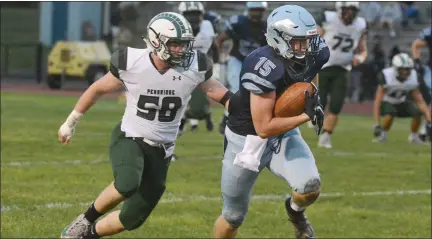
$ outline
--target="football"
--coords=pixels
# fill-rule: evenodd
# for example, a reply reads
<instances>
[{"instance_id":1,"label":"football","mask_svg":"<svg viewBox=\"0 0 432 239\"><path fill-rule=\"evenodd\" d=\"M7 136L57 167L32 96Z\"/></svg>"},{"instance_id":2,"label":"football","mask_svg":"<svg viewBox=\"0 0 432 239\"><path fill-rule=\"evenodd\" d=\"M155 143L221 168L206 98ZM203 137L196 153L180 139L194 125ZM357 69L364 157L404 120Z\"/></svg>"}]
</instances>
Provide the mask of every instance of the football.
<instances>
[{"instance_id":1,"label":"football","mask_svg":"<svg viewBox=\"0 0 432 239\"><path fill-rule=\"evenodd\" d=\"M305 91L308 91L312 96L315 90L314 86L308 82L297 82L292 85L285 90L276 100L274 109L274 113L276 117L291 117L300 115L304 112L305 100Z\"/></svg>"}]
</instances>

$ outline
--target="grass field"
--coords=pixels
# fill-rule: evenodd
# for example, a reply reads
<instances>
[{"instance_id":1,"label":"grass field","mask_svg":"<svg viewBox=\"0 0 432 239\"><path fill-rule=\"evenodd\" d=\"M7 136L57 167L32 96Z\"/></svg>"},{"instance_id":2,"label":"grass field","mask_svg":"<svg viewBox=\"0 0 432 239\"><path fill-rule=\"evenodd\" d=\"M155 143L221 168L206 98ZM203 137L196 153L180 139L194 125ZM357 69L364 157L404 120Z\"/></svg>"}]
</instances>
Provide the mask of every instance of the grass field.
<instances>
[{"instance_id":1,"label":"grass field","mask_svg":"<svg viewBox=\"0 0 432 239\"><path fill-rule=\"evenodd\" d=\"M65 226L84 210L107 184L113 179L109 162L107 145L112 127L119 121L124 108L115 101L101 101L83 118L70 145L65 146L58 143L56 136L58 128L72 108L76 98L66 97L1 93L1 232L3 238L18 237L57 237ZM431 162L430 147L407 144L409 120L397 120L386 144L375 144L371 142L373 121L371 117L355 116L342 116L338 130L333 139L334 150L317 149L316 144L317 137L312 130L302 126L302 133L314 152L321 175L323 186L323 195L308 211L308 216L313 224L318 238L356 238L365 237L384 238L431 237ZM123 233L118 237L127 238L141 238L210 237L214 221L221 211L220 186L221 157L223 138L215 132L207 133L202 126L196 134L188 132L178 140L177 153L182 158L171 165L166 194L145 225L135 231ZM248 216L239 234L240 238L286 238L294 236L292 228L288 223L283 204L283 198L290 190L284 182L265 170L258 180ZM221 112L219 108L215 110L214 119L218 123Z\"/></svg>"}]
</instances>

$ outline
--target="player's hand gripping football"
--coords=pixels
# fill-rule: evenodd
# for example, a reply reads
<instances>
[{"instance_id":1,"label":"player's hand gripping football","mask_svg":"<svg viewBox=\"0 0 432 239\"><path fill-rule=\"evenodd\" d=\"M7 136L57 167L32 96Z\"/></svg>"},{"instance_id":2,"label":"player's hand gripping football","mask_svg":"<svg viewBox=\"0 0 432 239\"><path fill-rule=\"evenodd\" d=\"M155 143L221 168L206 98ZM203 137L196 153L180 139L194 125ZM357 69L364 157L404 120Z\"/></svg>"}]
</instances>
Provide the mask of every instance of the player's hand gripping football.
<instances>
[{"instance_id":1,"label":"player's hand gripping football","mask_svg":"<svg viewBox=\"0 0 432 239\"><path fill-rule=\"evenodd\" d=\"M315 127L315 130L318 136L320 133L323 125L324 119L324 111L322 105L321 106L318 90L315 86L315 92L312 96L308 91L305 91L305 96L306 100L305 105L305 112L309 117L310 118L312 123Z\"/></svg>"},{"instance_id":2,"label":"player's hand gripping football","mask_svg":"<svg viewBox=\"0 0 432 239\"><path fill-rule=\"evenodd\" d=\"M66 121L62 124L58 132L58 139L61 143L66 144L68 144L74 134L76 125L77 125L82 114L74 110L69 116Z\"/></svg>"}]
</instances>

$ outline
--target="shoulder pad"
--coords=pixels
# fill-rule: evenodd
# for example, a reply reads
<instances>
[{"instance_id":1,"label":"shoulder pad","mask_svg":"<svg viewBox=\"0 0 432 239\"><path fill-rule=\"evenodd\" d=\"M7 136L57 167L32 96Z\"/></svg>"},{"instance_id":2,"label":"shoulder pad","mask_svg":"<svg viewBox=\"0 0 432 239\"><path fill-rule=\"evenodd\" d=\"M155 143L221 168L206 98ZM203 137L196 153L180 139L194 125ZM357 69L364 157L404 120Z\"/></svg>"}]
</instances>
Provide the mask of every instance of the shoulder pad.
<instances>
[{"instance_id":1,"label":"shoulder pad","mask_svg":"<svg viewBox=\"0 0 432 239\"><path fill-rule=\"evenodd\" d=\"M121 75L121 71L133 71L138 70L140 69L136 69L142 66L136 62L140 61L139 60L146 56L148 57L149 51L148 49L140 49L136 48L126 47L115 52L111 57L110 71L118 78L120 79Z\"/></svg>"},{"instance_id":2,"label":"shoulder pad","mask_svg":"<svg viewBox=\"0 0 432 239\"><path fill-rule=\"evenodd\" d=\"M360 29L359 30L363 31L367 30L367 24L366 20L362 17L357 17L355 22L356 26Z\"/></svg>"},{"instance_id":3,"label":"shoulder pad","mask_svg":"<svg viewBox=\"0 0 432 239\"><path fill-rule=\"evenodd\" d=\"M331 22L338 18L337 12L333 11L324 11L324 22Z\"/></svg>"},{"instance_id":4,"label":"shoulder pad","mask_svg":"<svg viewBox=\"0 0 432 239\"><path fill-rule=\"evenodd\" d=\"M266 46L257 49L246 57L243 63L241 76L240 81L243 87L251 92L255 94L261 94L270 92L276 90L276 82L283 77L284 72L284 68L283 64L280 59L274 57L274 53L271 47Z\"/></svg>"},{"instance_id":5,"label":"shoulder pad","mask_svg":"<svg viewBox=\"0 0 432 239\"><path fill-rule=\"evenodd\" d=\"M316 57L316 63L320 68L325 64L327 63L330 57L330 52L329 48L323 39L320 43L319 47L319 51Z\"/></svg>"},{"instance_id":6,"label":"shoulder pad","mask_svg":"<svg viewBox=\"0 0 432 239\"><path fill-rule=\"evenodd\" d=\"M200 32L205 33L206 36L214 37L215 33L214 32L213 26L211 22L207 20L203 20L203 22L201 24L200 28Z\"/></svg>"}]
</instances>

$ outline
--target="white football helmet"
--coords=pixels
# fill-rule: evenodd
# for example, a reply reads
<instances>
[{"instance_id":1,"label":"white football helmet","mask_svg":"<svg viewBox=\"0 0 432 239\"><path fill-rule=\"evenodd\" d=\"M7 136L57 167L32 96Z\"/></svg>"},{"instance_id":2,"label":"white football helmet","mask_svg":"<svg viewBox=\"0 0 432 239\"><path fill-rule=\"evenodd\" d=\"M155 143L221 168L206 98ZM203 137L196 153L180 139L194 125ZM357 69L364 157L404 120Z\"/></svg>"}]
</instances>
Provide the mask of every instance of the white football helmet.
<instances>
[{"instance_id":1,"label":"white football helmet","mask_svg":"<svg viewBox=\"0 0 432 239\"><path fill-rule=\"evenodd\" d=\"M266 11L268 6L267 2L261 1L263 2L248 2L246 3L247 13L248 17L252 20L252 22L258 23L262 21L264 16L264 12Z\"/></svg>"},{"instance_id":2,"label":"white football helmet","mask_svg":"<svg viewBox=\"0 0 432 239\"><path fill-rule=\"evenodd\" d=\"M255 9L260 8L266 10L268 6L267 2L265 1L258 2L252 1L253 2L248 2L247 1L246 6L248 10L251 9Z\"/></svg>"},{"instance_id":3,"label":"white football helmet","mask_svg":"<svg viewBox=\"0 0 432 239\"><path fill-rule=\"evenodd\" d=\"M200 30L200 26L204 18L205 9L204 8L203 4L200 2L181 2L179 5L178 9L180 13L181 14L188 20L192 27L194 36L198 34Z\"/></svg>"},{"instance_id":4,"label":"white football helmet","mask_svg":"<svg viewBox=\"0 0 432 239\"><path fill-rule=\"evenodd\" d=\"M287 59L303 59L308 54L318 53L320 41L316 22L312 15L303 7L295 5L286 5L275 9L270 14L267 20L267 31L265 35L267 40L268 45L274 48L278 54ZM301 42L301 50L294 50L293 44L297 41Z\"/></svg>"},{"instance_id":5,"label":"white football helmet","mask_svg":"<svg viewBox=\"0 0 432 239\"><path fill-rule=\"evenodd\" d=\"M172 12L164 12L157 15L151 19L147 27L147 38L143 38L147 45L160 59L165 61L172 66L179 66L187 69L192 62L194 54L192 48L194 39L192 29L190 23L180 14ZM171 43L185 44L183 52L179 55L171 52L168 45Z\"/></svg>"},{"instance_id":6,"label":"white football helmet","mask_svg":"<svg viewBox=\"0 0 432 239\"><path fill-rule=\"evenodd\" d=\"M399 80L406 80L411 73L411 69L412 70L414 66L414 62L410 56L406 53L400 53L395 55L392 59L392 66L395 72L396 76Z\"/></svg>"},{"instance_id":7,"label":"white football helmet","mask_svg":"<svg viewBox=\"0 0 432 239\"><path fill-rule=\"evenodd\" d=\"M189 12L194 11L201 12L203 15L205 11L203 4L200 2L181 2L179 5L178 10L180 14L184 14L185 12Z\"/></svg>"},{"instance_id":8,"label":"white football helmet","mask_svg":"<svg viewBox=\"0 0 432 239\"><path fill-rule=\"evenodd\" d=\"M337 12L339 16L343 20L345 24L350 25L354 21L357 16L359 11L360 11L360 3L358 2L347 2L339 1L335 3L335 7ZM352 13L349 12L343 9L351 9L352 11Z\"/></svg>"}]
</instances>

